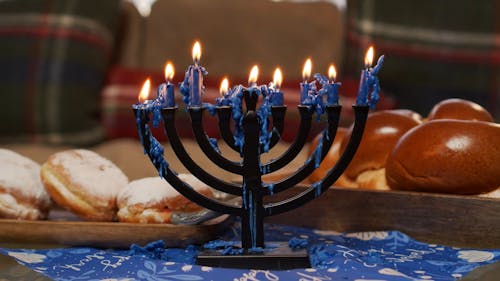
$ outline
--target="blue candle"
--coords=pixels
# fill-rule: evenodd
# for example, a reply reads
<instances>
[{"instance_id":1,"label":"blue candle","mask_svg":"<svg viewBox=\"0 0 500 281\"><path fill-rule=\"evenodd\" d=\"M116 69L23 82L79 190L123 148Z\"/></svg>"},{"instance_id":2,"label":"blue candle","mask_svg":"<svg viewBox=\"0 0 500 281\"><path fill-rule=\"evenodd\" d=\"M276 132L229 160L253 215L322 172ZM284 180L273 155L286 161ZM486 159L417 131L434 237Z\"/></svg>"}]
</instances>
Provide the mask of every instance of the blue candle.
<instances>
[{"instance_id":1,"label":"blue candle","mask_svg":"<svg viewBox=\"0 0 500 281\"><path fill-rule=\"evenodd\" d=\"M199 65L199 61L201 56L201 48L199 42L196 42L193 47L193 51L192 53L193 57L194 65L190 65L186 71L184 80L180 86L180 91L183 96L183 100L186 105L191 106L198 107L202 106L201 94L202 96L204 88L203 85L203 76L207 74L205 68Z\"/></svg>"},{"instance_id":2,"label":"blue candle","mask_svg":"<svg viewBox=\"0 0 500 281\"><path fill-rule=\"evenodd\" d=\"M303 80L300 84L301 91L300 102L301 105L305 103L308 98L310 89L310 85L307 81L310 77L312 69L312 64L311 59L308 58L305 63L303 69L302 74Z\"/></svg>"},{"instance_id":3,"label":"blue candle","mask_svg":"<svg viewBox=\"0 0 500 281\"><path fill-rule=\"evenodd\" d=\"M282 73L280 69L281 68L277 68L274 73L273 79L273 83L269 88L269 98L271 106L283 106L284 102L283 101L283 94L280 90L281 85L282 81Z\"/></svg>"},{"instance_id":4,"label":"blue candle","mask_svg":"<svg viewBox=\"0 0 500 281\"><path fill-rule=\"evenodd\" d=\"M131 105L135 109L147 109L151 107L152 103L152 101L148 100L150 89L150 87L151 83L149 77L143 84L138 97L138 103Z\"/></svg>"},{"instance_id":5,"label":"blue candle","mask_svg":"<svg viewBox=\"0 0 500 281\"><path fill-rule=\"evenodd\" d=\"M329 82L327 85L327 105L331 106L332 105L338 105L338 91L340 87L341 83L339 82L335 82L336 76L336 70L334 66L335 65L330 65L328 72Z\"/></svg>"},{"instance_id":6,"label":"blue candle","mask_svg":"<svg viewBox=\"0 0 500 281\"><path fill-rule=\"evenodd\" d=\"M369 88L368 84L369 70L373 62L374 50L373 46L370 46L366 53L364 61L365 67L361 72L360 82L359 85L357 98L356 103L356 105L367 105L368 103L368 96Z\"/></svg>"},{"instance_id":7,"label":"blue candle","mask_svg":"<svg viewBox=\"0 0 500 281\"><path fill-rule=\"evenodd\" d=\"M165 77L166 83L162 86L165 88L163 88L166 93L165 100L165 106L168 107L174 107L175 105L174 88L174 84L172 83L171 82L173 78L174 74L174 70L173 66L169 61L166 65L165 70Z\"/></svg>"},{"instance_id":8,"label":"blue candle","mask_svg":"<svg viewBox=\"0 0 500 281\"><path fill-rule=\"evenodd\" d=\"M258 86L257 85L257 80L259 72L258 66L256 65L254 65L251 70L249 77L248 84L249 82L249 88L248 86L247 91L250 93L248 94L254 95L252 94L260 95L261 92Z\"/></svg>"},{"instance_id":9,"label":"blue candle","mask_svg":"<svg viewBox=\"0 0 500 281\"><path fill-rule=\"evenodd\" d=\"M377 75L381 68L383 64L384 60L384 56L381 56L378 61L376 66L372 68L371 67L373 61L374 53L374 49L371 45L366 54L365 59L365 69L362 70L360 80L356 105L369 105L373 109L375 106L379 99L378 92L379 94L380 88L379 83Z\"/></svg>"},{"instance_id":10,"label":"blue candle","mask_svg":"<svg viewBox=\"0 0 500 281\"><path fill-rule=\"evenodd\" d=\"M221 97L216 98L216 106L231 106L232 102L231 101L231 92L229 89L229 82L227 78L224 78L222 82L221 81L220 92Z\"/></svg>"}]
</instances>

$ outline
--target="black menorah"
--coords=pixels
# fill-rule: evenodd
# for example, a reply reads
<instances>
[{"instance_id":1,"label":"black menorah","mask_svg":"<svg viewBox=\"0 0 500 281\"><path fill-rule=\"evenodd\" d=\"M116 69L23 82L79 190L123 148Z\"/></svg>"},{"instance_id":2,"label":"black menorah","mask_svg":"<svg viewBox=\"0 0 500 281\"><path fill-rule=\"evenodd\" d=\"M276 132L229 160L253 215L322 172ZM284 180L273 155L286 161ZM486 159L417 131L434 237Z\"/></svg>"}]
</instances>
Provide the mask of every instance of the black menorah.
<instances>
[{"instance_id":1,"label":"black menorah","mask_svg":"<svg viewBox=\"0 0 500 281\"><path fill-rule=\"evenodd\" d=\"M243 143L240 147L236 144L231 125L232 106L217 106L215 110L221 135L227 145L240 154L241 162L235 162L223 156L217 148L213 146L203 127L204 106L187 106L194 135L201 149L213 163L225 170L242 176L241 183L226 182L207 172L194 161L186 150L176 130L175 116L178 106L153 109L134 108L139 133L144 149L161 176L182 195L199 205L219 213L232 215L241 217L241 243L242 255L258 252L252 250L265 248L263 218L295 209L316 198L328 189L344 171L355 154L362 137L369 109L368 105L353 105L355 118L351 136L346 147L337 163L333 166L322 180L312 184L308 189L280 202L264 203L264 196L271 196L293 187L304 180L316 169L327 154L335 137L340 119L341 105L325 105L326 126L322 133L322 139L309 159L291 175L276 182L266 183L262 182L262 175L274 172L287 166L299 153L306 143L310 132L314 111L311 105L298 105L300 124L294 140L286 151L280 156L265 163L261 163L261 155L264 151L262 141L260 140L263 118L268 118L271 125L269 145L270 150L278 143L284 129L286 106L271 106L270 116L259 116L257 109L259 96L244 89L243 96L245 107L242 118ZM199 194L190 186L178 178L163 157L163 148L152 134L148 124L154 114L161 115L169 142L174 152L190 173L212 188L225 193L241 197L241 206L237 206ZM154 119L161 119L157 115Z\"/></svg>"}]
</instances>

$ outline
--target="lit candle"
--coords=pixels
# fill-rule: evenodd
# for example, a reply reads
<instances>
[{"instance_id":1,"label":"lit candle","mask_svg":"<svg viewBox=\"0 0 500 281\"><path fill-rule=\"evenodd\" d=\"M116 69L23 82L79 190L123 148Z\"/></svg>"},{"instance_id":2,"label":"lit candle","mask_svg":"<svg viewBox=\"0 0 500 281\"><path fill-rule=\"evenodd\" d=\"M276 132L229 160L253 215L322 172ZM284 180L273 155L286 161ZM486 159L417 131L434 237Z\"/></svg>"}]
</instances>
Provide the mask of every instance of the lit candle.
<instances>
[{"instance_id":1,"label":"lit candle","mask_svg":"<svg viewBox=\"0 0 500 281\"><path fill-rule=\"evenodd\" d=\"M150 103L150 100L148 100L151 84L149 77L143 84L143 85L138 96L138 103L132 105L134 109L147 109Z\"/></svg>"},{"instance_id":2,"label":"lit candle","mask_svg":"<svg viewBox=\"0 0 500 281\"><path fill-rule=\"evenodd\" d=\"M336 76L336 70L334 65L330 65L329 69L328 70L328 74L329 82L327 86L327 105L338 105L338 91L341 84L340 82L335 82Z\"/></svg>"},{"instance_id":3,"label":"lit candle","mask_svg":"<svg viewBox=\"0 0 500 281\"><path fill-rule=\"evenodd\" d=\"M309 85L308 80L310 77L312 69L312 63L310 58L308 58L305 63L303 69L302 74L303 82L300 83L301 93L300 99L300 103L303 104L307 100L310 88L310 83Z\"/></svg>"},{"instance_id":4,"label":"lit candle","mask_svg":"<svg viewBox=\"0 0 500 281\"><path fill-rule=\"evenodd\" d=\"M221 83L220 88L220 97L216 99L216 105L219 106L230 106L231 104L231 99L229 91L229 83L228 78L224 78Z\"/></svg>"},{"instance_id":5,"label":"lit candle","mask_svg":"<svg viewBox=\"0 0 500 281\"><path fill-rule=\"evenodd\" d=\"M208 74L203 66L199 65L199 61L201 56L201 47L199 42L195 42L192 50L192 54L194 65L190 65L186 71L184 80L180 85L180 92L183 96L183 101L187 106L202 107L202 101L200 95L203 95L204 88L203 83L203 76Z\"/></svg>"},{"instance_id":6,"label":"lit candle","mask_svg":"<svg viewBox=\"0 0 500 281\"><path fill-rule=\"evenodd\" d=\"M166 89L165 105L168 107L174 107L175 105L174 90L174 84L172 83L171 82L173 78L174 74L174 68L172 64L173 63L167 62L166 66L165 67L165 77L166 85L164 86Z\"/></svg>"},{"instance_id":7,"label":"lit candle","mask_svg":"<svg viewBox=\"0 0 500 281\"><path fill-rule=\"evenodd\" d=\"M281 71L280 68L276 68L276 69L273 76L273 83L269 88L270 94L269 92L269 97L271 105L272 106L283 106L283 94L280 90L281 84L282 84L283 76Z\"/></svg>"},{"instance_id":8,"label":"lit candle","mask_svg":"<svg viewBox=\"0 0 500 281\"><path fill-rule=\"evenodd\" d=\"M258 66L256 65L254 65L251 70L248 81L249 87L248 89L247 89L250 94L260 94L260 90L257 85L257 81L259 72Z\"/></svg>"},{"instance_id":9,"label":"lit candle","mask_svg":"<svg viewBox=\"0 0 500 281\"><path fill-rule=\"evenodd\" d=\"M378 60L376 65L372 68L371 66L373 62L374 52L373 46L370 46L366 54L365 59L365 69L362 71L359 89L357 98L356 105L368 105L374 110L375 106L379 99L379 95L380 89L379 81L377 76L383 64L384 60L384 55L380 56Z\"/></svg>"},{"instance_id":10,"label":"lit candle","mask_svg":"<svg viewBox=\"0 0 500 281\"><path fill-rule=\"evenodd\" d=\"M370 46L366 53L364 61L365 67L361 72L360 82L358 92L356 103L356 105L367 105L368 103L368 95L369 87L368 83L369 73L369 68L371 67L373 60L374 53L374 49L373 46Z\"/></svg>"}]
</instances>

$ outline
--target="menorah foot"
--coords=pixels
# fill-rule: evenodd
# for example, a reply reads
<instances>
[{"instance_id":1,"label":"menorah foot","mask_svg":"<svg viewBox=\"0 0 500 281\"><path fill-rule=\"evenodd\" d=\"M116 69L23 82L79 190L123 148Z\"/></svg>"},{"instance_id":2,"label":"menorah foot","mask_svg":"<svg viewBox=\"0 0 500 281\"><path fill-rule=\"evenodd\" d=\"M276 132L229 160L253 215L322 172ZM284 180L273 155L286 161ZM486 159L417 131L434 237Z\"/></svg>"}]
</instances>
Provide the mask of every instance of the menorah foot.
<instances>
[{"instance_id":1,"label":"menorah foot","mask_svg":"<svg viewBox=\"0 0 500 281\"><path fill-rule=\"evenodd\" d=\"M225 255L218 250L213 249L203 250L198 254L196 264L198 265L214 267L251 269L262 270L285 270L297 268L309 268L311 267L307 251L307 249L292 249L289 247L287 242L267 242L268 247L261 252L251 252L234 255Z\"/></svg>"}]
</instances>

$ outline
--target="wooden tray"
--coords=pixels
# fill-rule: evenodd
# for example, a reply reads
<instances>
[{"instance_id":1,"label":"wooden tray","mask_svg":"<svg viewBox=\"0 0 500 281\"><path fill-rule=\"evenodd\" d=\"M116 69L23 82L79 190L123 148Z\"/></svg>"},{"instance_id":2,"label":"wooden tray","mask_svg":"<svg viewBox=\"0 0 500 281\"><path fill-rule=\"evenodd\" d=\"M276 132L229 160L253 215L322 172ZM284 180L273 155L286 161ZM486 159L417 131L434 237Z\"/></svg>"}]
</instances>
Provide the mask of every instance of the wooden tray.
<instances>
[{"instance_id":1,"label":"wooden tray","mask_svg":"<svg viewBox=\"0 0 500 281\"><path fill-rule=\"evenodd\" d=\"M397 191L381 191L343 188L344 187L333 187L316 199L305 205L293 211L266 218L266 222L270 222L342 232L388 230L399 230L418 240L430 243L442 244L451 246L489 248L500 248L500 200L480 197ZM276 201L281 200L306 189L306 185L302 184L276 195Z\"/></svg>"},{"instance_id":2,"label":"wooden tray","mask_svg":"<svg viewBox=\"0 0 500 281\"><path fill-rule=\"evenodd\" d=\"M56 221L28 221L5 219L0 219L0 242L17 243L54 244L72 246L110 247L117 248L128 248L133 243L141 245L157 240L163 240L170 247L182 247L191 244L201 244L217 238L229 224L230 219L228 215L223 215L199 225L144 224L112 222Z\"/></svg>"}]
</instances>

